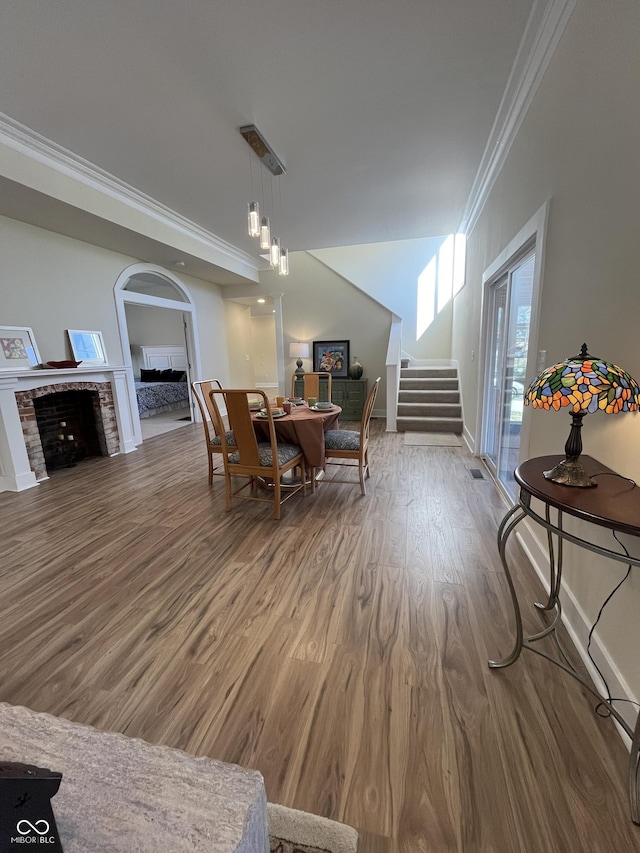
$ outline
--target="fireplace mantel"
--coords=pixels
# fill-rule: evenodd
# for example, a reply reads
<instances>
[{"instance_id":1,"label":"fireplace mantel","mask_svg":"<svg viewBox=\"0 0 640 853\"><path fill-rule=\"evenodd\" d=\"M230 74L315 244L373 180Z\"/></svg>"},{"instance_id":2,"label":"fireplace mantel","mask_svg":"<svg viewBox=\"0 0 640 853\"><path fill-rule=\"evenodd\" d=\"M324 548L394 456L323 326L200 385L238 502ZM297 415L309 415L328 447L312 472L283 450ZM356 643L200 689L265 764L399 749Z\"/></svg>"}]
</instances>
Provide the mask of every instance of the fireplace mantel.
<instances>
[{"instance_id":1,"label":"fireplace mantel","mask_svg":"<svg viewBox=\"0 0 640 853\"><path fill-rule=\"evenodd\" d=\"M84 368L40 369L0 373L0 491L20 491L39 484L31 468L15 392L31 391L71 383L110 383L113 396L119 435L120 453L127 453L136 449L128 378L129 368L122 366L101 366Z\"/></svg>"}]
</instances>

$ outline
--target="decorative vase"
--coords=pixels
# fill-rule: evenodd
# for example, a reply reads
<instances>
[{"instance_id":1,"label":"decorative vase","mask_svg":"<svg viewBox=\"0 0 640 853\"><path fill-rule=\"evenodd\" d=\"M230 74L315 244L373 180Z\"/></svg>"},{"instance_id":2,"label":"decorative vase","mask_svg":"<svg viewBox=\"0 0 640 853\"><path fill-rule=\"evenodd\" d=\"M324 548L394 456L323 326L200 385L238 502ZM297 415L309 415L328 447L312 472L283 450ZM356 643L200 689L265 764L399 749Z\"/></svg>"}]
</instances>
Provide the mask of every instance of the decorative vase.
<instances>
[{"instance_id":1,"label":"decorative vase","mask_svg":"<svg viewBox=\"0 0 640 853\"><path fill-rule=\"evenodd\" d=\"M349 378L353 380L357 380L361 378L363 374L363 367L357 359L358 358L354 356L352 363L348 368L348 372Z\"/></svg>"}]
</instances>

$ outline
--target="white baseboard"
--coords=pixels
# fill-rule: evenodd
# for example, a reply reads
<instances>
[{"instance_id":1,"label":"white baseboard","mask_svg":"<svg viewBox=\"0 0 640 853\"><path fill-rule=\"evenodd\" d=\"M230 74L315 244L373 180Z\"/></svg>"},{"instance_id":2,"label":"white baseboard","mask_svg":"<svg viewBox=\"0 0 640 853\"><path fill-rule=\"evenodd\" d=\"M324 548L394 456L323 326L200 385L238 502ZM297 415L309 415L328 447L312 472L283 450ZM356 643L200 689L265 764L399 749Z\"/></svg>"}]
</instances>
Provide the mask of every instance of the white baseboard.
<instances>
[{"instance_id":1,"label":"white baseboard","mask_svg":"<svg viewBox=\"0 0 640 853\"><path fill-rule=\"evenodd\" d=\"M591 623L580 606L571 589L563 579L562 590L562 620L580 657L596 687L604 693L604 686L601 678L589 657L586 650ZM635 725L637 712L630 703L637 700L604 645L595 632L591 642L591 653L608 684L612 696L630 701L616 703L616 709L632 729ZM531 564L546 589L548 589L549 573L548 552L535 536L526 520L519 525L516 536ZM615 726L629 751L632 743L627 734L614 718Z\"/></svg>"},{"instance_id":2,"label":"white baseboard","mask_svg":"<svg viewBox=\"0 0 640 853\"><path fill-rule=\"evenodd\" d=\"M463 428L462 437L465 443L472 454L475 455L475 440L467 428L467 426L463 424Z\"/></svg>"}]
</instances>

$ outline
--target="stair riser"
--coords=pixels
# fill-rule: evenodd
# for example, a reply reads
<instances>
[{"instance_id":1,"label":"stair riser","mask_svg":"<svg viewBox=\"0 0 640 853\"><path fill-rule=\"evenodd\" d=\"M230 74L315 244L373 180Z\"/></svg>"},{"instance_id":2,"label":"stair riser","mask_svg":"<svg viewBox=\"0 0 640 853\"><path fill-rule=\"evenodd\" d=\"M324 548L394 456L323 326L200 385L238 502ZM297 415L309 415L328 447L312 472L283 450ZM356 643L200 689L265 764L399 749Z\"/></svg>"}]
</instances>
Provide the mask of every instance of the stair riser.
<instances>
[{"instance_id":1,"label":"stair riser","mask_svg":"<svg viewBox=\"0 0 640 853\"><path fill-rule=\"evenodd\" d=\"M458 383L457 379L431 379L425 378L423 379L401 379L399 385L400 391L425 390L458 390Z\"/></svg>"},{"instance_id":2,"label":"stair riser","mask_svg":"<svg viewBox=\"0 0 640 853\"><path fill-rule=\"evenodd\" d=\"M399 403L442 403L459 404L459 395L458 391L442 391L420 390L412 391L399 391L398 399Z\"/></svg>"},{"instance_id":3,"label":"stair riser","mask_svg":"<svg viewBox=\"0 0 640 853\"><path fill-rule=\"evenodd\" d=\"M463 429L463 423L461 419L453 418L419 418L397 417L397 430L400 432L412 431L410 432L449 432L457 434L461 434Z\"/></svg>"},{"instance_id":4,"label":"stair riser","mask_svg":"<svg viewBox=\"0 0 640 853\"><path fill-rule=\"evenodd\" d=\"M401 378L457 378L457 372L455 368L403 368L401 371Z\"/></svg>"},{"instance_id":5,"label":"stair riser","mask_svg":"<svg viewBox=\"0 0 640 853\"><path fill-rule=\"evenodd\" d=\"M398 416L403 417L430 417L461 418L461 406L450 404L398 404Z\"/></svg>"}]
</instances>

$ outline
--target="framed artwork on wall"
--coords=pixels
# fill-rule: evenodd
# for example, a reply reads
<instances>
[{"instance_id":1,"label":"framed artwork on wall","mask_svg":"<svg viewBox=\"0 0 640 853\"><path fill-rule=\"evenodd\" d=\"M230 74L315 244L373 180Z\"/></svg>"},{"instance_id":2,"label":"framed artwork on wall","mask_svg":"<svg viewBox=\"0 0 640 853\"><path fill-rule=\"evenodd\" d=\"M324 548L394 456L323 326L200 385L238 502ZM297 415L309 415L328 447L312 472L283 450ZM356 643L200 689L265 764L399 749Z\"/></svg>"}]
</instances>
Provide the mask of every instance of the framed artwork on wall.
<instances>
[{"instance_id":1,"label":"framed artwork on wall","mask_svg":"<svg viewBox=\"0 0 640 853\"><path fill-rule=\"evenodd\" d=\"M107 358L102 333L98 331L74 330L67 330L73 356L76 361L80 361L86 366L107 364Z\"/></svg>"},{"instance_id":2,"label":"framed artwork on wall","mask_svg":"<svg viewBox=\"0 0 640 853\"><path fill-rule=\"evenodd\" d=\"M329 373L336 378L345 378L348 376L349 358L349 340L342 340L340 341L313 341L313 368L315 372L325 372Z\"/></svg>"},{"instance_id":3,"label":"framed artwork on wall","mask_svg":"<svg viewBox=\"0 0 640 853\"><path fill-rule=\"evenodd\" d=\"M35 340L32 329L27 327L0 326L0 371L12 371L39 368L41 363L40 356Z\"/></svg>"}]
</instances>

